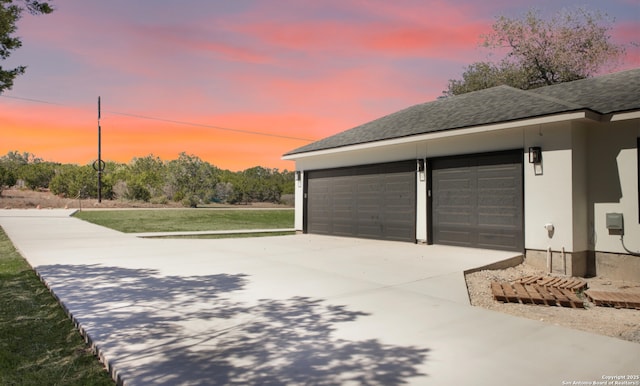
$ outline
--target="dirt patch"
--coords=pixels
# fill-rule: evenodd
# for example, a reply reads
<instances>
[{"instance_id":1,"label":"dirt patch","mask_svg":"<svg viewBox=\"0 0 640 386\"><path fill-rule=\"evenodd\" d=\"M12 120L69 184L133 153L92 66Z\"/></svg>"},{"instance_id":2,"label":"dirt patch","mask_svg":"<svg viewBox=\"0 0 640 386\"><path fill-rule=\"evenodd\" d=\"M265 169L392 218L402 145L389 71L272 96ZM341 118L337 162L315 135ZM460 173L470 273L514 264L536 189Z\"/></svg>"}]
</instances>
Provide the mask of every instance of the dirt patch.
<instances>
[{"instance_id":1,"label":"dirt patch","mask_svg":"<svg viewBox=\"0 0 640 386\"><path fill-rule=\"evenodd\" d=\"M596 306L588 301L584 295L580 294L581 298L585 300L586 309L579 309L554 306L508 303L502 303L493 299L490 285L491 281L512 281L530 275L545 275L547 274L524 263L514 267L502 270L484 270L465 275L470 298L472 305L516 316L537 320L543 322L621 339L633 342L640 343L640 310L630 309L620 309ZM632 293L640 293L640 282L633 282L615 281L600 277L586 279L589 289L604 291L616 291Z\"/></svg>"},{"instance_id":2,"label":"dirt patch","mask_svg":"<svg viewBox=\"0 0 640 386\"><path fill-rule=\"evenodd\" d=\"M139 201L117 200L103 200L99 203L97 199L82 199L68 198L55 195L47 191L34 191L26 189L17 189L13 188L4 190L0 195L0 209L60 209L64 208L71 209L100 209L145 208L185 208L181 203L171 201L161 204L157 204ZM214 204L203 206L209 208L288 208L289 206L270 203L251 203L244 205L234 205Z\"/></svg>"}]
</instances>

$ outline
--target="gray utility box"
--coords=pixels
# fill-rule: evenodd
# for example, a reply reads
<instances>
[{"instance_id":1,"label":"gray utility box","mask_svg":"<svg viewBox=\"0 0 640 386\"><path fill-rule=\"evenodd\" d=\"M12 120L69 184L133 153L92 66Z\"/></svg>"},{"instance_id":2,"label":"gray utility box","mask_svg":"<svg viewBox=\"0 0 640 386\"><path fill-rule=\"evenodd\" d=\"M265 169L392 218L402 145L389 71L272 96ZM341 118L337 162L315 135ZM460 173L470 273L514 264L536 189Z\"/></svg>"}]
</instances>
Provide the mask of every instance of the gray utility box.
<instances>
[{"instance_id":1,"label":"gray utility box","mask_svg":"<svg viewBox=\"0 0 640 386\"><path fill-rule=\"evenodd\" d=\"M622 213L607 213L606 216L606 228L609 230L618 231L622 231L624 227L623 224L623 217Z\"/></svg>"}]
</instances>

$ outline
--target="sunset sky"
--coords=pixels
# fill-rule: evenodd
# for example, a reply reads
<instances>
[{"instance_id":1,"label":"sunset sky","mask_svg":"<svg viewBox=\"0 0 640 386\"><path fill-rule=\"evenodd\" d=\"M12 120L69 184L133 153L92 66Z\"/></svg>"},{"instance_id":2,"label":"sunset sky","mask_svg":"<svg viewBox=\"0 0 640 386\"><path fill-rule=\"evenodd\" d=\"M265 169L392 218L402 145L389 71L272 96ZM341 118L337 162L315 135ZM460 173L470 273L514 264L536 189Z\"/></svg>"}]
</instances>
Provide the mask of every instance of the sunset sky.
<instances>
[{"instance_id":1,"label":"sunset sky","mask_svg":"<svg viewBox=\"0 0 640 386\"><path fill-rule=\"evenodd\" d=\"M190 153L223 169L240 170L255 166L293 170L294 163L280 159L283 153L414 104L430 101L441 95L449 79L459 78L467 64L488 58L489 52L479 47L480 35L489 32L496 16L522 16L533 3L545 16L575 5L602 11L615 19L612 35L614 42L627 45L627 55L616 70L640 67L640 47L628 43L640 41L640 0L544 0L444 1L332 0L314 1L292 0L189 0L179 1L157 0L54 0L55 13L37 17L25 13L17 28L24 45L2 64L3 69L27 64L27 73L17 79L13 89L0 95L0 156L10 151L29 152L48 161L87 164L97 158L97 96L101 96L102 155L105 160L124 162L151 154L168 160L177 158L180 152Z\"/></svg>"}]
</instances>

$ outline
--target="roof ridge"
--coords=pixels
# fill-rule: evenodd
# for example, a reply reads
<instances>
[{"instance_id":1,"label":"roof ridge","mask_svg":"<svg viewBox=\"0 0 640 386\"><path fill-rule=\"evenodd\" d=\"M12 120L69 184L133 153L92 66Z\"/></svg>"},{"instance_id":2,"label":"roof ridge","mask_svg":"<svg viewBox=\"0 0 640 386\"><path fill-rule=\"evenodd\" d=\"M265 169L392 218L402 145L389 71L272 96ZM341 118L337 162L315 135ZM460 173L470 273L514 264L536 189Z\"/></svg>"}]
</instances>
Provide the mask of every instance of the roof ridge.
<instances>
[{"instance_id":1,"label":"roof ridge","mask_svg":"<svg viewBox=\"0 0 640 386\"><path fill-rule=\"evenodd\" d=\"M525 90L516 88L512 88L517 91L546 101L556 103L568 107L572 109L584 109L585 106L569 102L538 92L555 85L549 85L541 87L535 89Z\"/></svg>"},{"instance_id":2,"label":"roof ridge","mask_svg":"<svg viewBox=\"0 0 640 386\"><path fill-rule=\"evenodd\" d=\"M581 109L585 107L583 106L562 100L545 94L539 93L538 94L537 90L543 91L542 90L548 87L559 85L559 84L545 86L534 89L525 90L504 84L499 85L491 87L466 93L458 95L454 97L461 97L465 96L470 97L474 94L489 91L489 90L502 89L514 91L521 94L531 96L545 101L559 104L563 106L568 107L572 109ZM425 104L434 102L433 101L427 102Z\"/></svg>"},{"instance_id":3,"label":"roof ridge","mask_svg":"<svg viewBox=\"0 0 640 386\"><path fill-rule=\"evenodd\" d=\"M504 84L499 85L472 91L461 94L455 95L454 96L441 99L437 99L433 101L423 102L425 104L442 101L454 100L462 98L462 97L467 98L472 97L475 95L488 92L491 90L500 89L504 89L521 90L514 87Z\"/></svg>"}]
</instances>

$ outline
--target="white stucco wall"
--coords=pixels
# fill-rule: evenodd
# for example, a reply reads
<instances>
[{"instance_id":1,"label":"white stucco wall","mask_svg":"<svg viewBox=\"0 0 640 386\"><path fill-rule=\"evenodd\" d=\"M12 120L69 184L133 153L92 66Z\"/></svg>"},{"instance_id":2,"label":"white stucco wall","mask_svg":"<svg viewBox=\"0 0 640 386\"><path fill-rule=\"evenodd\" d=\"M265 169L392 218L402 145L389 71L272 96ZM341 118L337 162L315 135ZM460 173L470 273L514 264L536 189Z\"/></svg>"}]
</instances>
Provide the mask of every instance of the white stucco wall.
<instances>
[{"instance_id":1,"label":"white stucco wall","mask_svg":"<svg viewBox=\"0 0 640 386\"><path fill-rule=\"evenodd\" d=\"M573 251L572 200L572 171L571 128L569 123L560 123L537 127L531 127L525 130L525 148L538 145L542 150L542 165L532 165L526 158L524 163L525 199L524 212L525 222L525 248L543 250L550 248L554 250L560 250L564 247L566 251ZM553 224L554 232L548 232L545 228L545 224Z\"/></svg>"},{"instance_id":2,"label":"white stucco wall","mask_svg":"<svg viewBox=\"0 0 640 386\"><path fill-rule=\"evenodd\" d=\"M640 227L638 215L638 177L637 140L640 136L640 119L603 124L595 124L590 127L588 140L589 154L587 158L589 173L589 222L590 227L589 242L593 250L605 252L625 253L621 243L619 235L610 233L606 227L606 213L622 213L624 220L624 236L626 247L636 252L640 252Z\"/></svg>"},{"instance_id":3,"label":"white stucco wall","mask_svg":"<svg viewBox=\"0 0 640 386\"><path fill-rule=\"evenodd\" d=\"M416 177L417 185L416 220L416 238L418 242L426 242L427 238L427 218L428 214L427 199L427 189L426 166L425 164L425 170L422 174L418 173Z\"/></svg>"},{"instance_id":4,"label":"white stucco wall","mask_svg":"<svg viewBox=\"0 0 640 386\"><path fill-rule=\"evenodd\" d=\"M589 250L589 226L588 215L589 211L588 198L588 166L587 159L589 154L588 149L588 132L589 124L582 122L574 122L572 126L572 208L573 244L572 249L576 252Z\"/></svg>"},{"instance_id":5,"label":"white stucco wall","mask_svg":"<svg viewBox=\"0 0 640 386\"><path fill-rule=\"evenodd\" d=\"M304 201L303 192L305 176L304 170L298 168L297 171L300 171L300 179L295 181L295 191L294 189L295 198L294 203L295 201L294 226L295 230L302 232L303 230L303 215Z\"/></svg>"}]
</instances>

